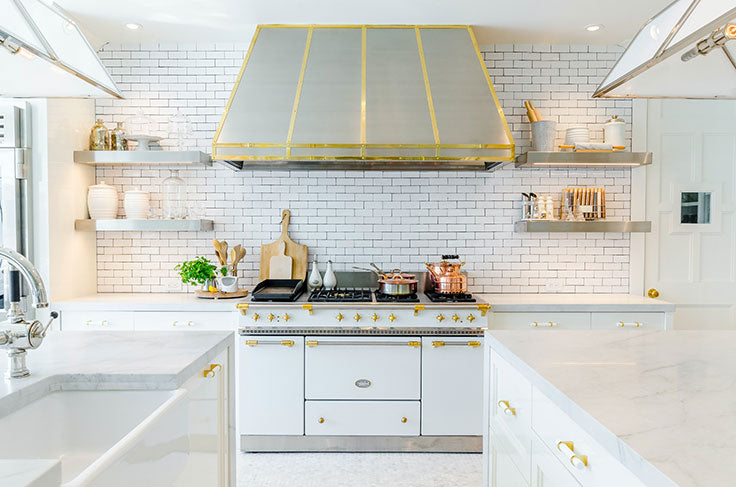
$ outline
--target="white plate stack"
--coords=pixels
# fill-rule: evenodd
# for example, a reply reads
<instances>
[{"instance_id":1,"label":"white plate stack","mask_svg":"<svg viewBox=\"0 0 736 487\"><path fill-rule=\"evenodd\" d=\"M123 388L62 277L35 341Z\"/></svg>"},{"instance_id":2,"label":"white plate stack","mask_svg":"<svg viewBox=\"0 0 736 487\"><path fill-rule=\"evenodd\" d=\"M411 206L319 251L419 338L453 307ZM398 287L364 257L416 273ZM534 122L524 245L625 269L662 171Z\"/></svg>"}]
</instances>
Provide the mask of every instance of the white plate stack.
<instances>
[{"instance_id":1,"label":"white plate stack","mask_svg":"<svg viewBox=\"0 0 736 487\"><path fill-rule=\"evenodd\" d=\"M148 219L150 208L149 193L144 191L136 190L125 191L124 202L124 207L127 220L128 219Z\"/></svg>"},{"instance_id":2,"label":"white plate stack","mask_svg":"<svg viewBox=\"0 0 736 487\"><path fill-rule=\"evenodd\" d=\"M575 126L567 129L566 132L565 145L574 145L577 143L586 143L590 142L590 136L588 128L585 126Z\"/></svg>"},{"instance_id":3,"label":"white plate stack","mask_svg":"<svg viewBox=\"0 0 736 487\"><path fill-rule=\"evenodd\" d=\"M87 199L89 215L91 219L113 219L117 218L118 208L118 193L116 189L110 185L106 185L104 181L101 181L100 184L89 186Z\"/></svg>"}]
</instances>

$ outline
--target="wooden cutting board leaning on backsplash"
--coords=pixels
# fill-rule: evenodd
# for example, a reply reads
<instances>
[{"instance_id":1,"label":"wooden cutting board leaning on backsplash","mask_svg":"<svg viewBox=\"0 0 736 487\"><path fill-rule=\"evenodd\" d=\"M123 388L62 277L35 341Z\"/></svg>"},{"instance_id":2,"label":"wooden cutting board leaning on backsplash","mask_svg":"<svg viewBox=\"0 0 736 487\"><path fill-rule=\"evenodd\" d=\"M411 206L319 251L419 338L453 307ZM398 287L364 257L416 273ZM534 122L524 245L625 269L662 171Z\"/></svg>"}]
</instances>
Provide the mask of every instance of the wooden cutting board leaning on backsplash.
<instances>
[{"instance_id":1,"label":"wooden cutting board leaning on backsplash","mask_svg":"<svg viewBox=\"0 0 736 487\"><path fill-rule=\"evenodd\" d=\"M288 236L288 227L290 219L290 210L283 210L281 223L282 227L282 233L276 241L261 246L260 265L260 280L269 279L271 258L275 256L287 256L292 258L292 266L291 279L306 279L308 259L308 247L295 242ZM284 254L281 250L282 242L285 245Z\"/></svg>"}]
</instances>

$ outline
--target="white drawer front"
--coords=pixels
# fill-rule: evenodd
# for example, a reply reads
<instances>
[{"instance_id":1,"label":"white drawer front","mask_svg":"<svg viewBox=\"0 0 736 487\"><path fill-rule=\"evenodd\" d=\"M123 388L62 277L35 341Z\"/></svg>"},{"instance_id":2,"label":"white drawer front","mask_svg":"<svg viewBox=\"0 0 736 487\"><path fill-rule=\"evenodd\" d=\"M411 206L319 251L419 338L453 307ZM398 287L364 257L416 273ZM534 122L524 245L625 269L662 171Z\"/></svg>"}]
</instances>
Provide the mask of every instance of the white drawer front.
<instances>
[{"instance_id":1,"label":"white drawer front","mask_svg":"<svg viewBox=\"0 0 736 487\"><path fill-rule=\"evenodd\" d=\"M61 314L61 329L65 331L96 330L121 331L134 330L134 312L106 311L63 311Z\"/></svg>"},{"instance_id":2,"label":"white drawer front","mask_svg":"<svg viewBox=\"0 0 736 487\"><path fill-rule=\"evenodd\" d=\"M305 385L306 399L420 399L420 383L421 343L417 337L355 337L305 337Z\"/></svg>"},{"instance_id":3,"label":"white drawer front","mask_svg":"<svg viewBox=\"0 0 736 487\"><path fill-rule=\"evenodd\" d=\"M511 445L508 437L501 427L492 428L489 434L489 442L488 461L490 462L489 469L489 487L528 487L528 482L512 459L514 449Z\"/></svg>"},{"instance_id":4,"label":"white drawer front","mask_svg":"<svg viewBox=\"0 0 736 487\"><path fill-rule=\"evenodd\" d=\"M417 436L420 432L420 401L306 401L305 408L305 434L310 435L357 435Z\"/></svg>"},{"instance_id":5,"label":"white drawer front","mask_svg":"<svg viewBox=\"0 0 736 487\"><path fill-rule=\"evenodd\" d=\"M264 435L304 435L304 338L300 336L242 336L238 338L239 344L238 403L241 434Z\"/></svg>"},{"instance_id":6,"label":"white drawer front","mask_svg":"<svg viewBox=\"0 0 736 487\"><path fill-rule=\"evenodd\" d=\"M234 330L236 321L235 313L226 311L218 312L164 312L160 311L146 312L135 312L135 329L139 331L192 331L215 330Z\"/></svg>"},{"instance_id":7,"label":"white drawer front","mask_svg":"<svg viewBox=\"0 0 736 487\"><path fill-rule=\"evenodd\" d=\"M492 424L497 423L508 430L509 453L519 469L528 481L531 467L531 384L509 364L496 353L492 351L491 360L491 374L492 388L490 410Z\"/></svg>"},{"instance_id":8,"label":"white drawer front","mask_svg":"<svg viewBox=\"0 0 736 487\"><path fill-rule=\"evenodd\" d=\"M483 337L422 337L422 435L482 435L483 411Z\"/></svg>"},{"instance_id":9,"label":"white drawer front","mask_svg":"<svg viewBox=\"0 0 736 487\"><path fill-rule=\"evenodd\" d=\"M607 312L605 313L593 313L591 321L593 330L614 329L627 330L631 329L638 330L665 330L665 317L664 313L616 313Z\"/></svg>"},{"instance_id":10,"label":"white drawer front","mask_svg":"<svg viewBox=\"0 0 736 487\"><path fill-rule=\"evenodd\" d=\"M544 444L552 453L580 483L586 486L629 486L634 487L643 485L635 476L607 452L543 394L534 387L533 392L533 404L532 427Z\"/></svg>"},{"instance_id":11,"label":"white drawer front","mask_svg":"<svg viewBox=\"0 0 736 487\"><path fill-rule=\"evenodd\" d=\"M515 312L497 312L492 314L490 325L490 329L511 330L554 330L558 329L581 330L590 330L590 313L572 313L550 312L519 313Z\"/></svg>"}]
</instances>

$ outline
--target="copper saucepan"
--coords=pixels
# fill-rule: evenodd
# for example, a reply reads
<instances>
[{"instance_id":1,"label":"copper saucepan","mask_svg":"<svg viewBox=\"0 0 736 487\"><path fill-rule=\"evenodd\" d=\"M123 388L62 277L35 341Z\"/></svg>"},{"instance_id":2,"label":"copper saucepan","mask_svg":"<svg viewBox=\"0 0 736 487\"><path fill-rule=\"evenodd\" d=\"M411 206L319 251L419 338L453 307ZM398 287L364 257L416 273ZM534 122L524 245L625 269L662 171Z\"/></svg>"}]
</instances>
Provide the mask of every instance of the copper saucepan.
<instances>
[{"instance_id":1,"label":"copper saucepan","mask_svg":"<svg viewBox=\"0 0 736 487\"><path fill-rule=\"evenodd\" d=\"M402 273L400 269L395 269L390 272L385 272L381 271L378 275L378 292L388 295L395 296L400 296L414 294L417 292L418 282L414 274ZM354 266L355 269L364 270L370 270L359 267ZM371 270L370 272L376 273Z\"/></svg>"},{"instance_id":2,"label":"copper saucepan","mask_svg":"<svg viewBox=\"0 0 736 487\"><path fill-rule=\"evenodd\" d=\"M459 270L466 262L448 262L448 259L458 260L460 256L454 255L442 255L442 262L434 263L425 263L430 275L430 279L436 292L443 294L459 294L467 292L467 276L463 273Z\"/></svg>"}]
</instances>

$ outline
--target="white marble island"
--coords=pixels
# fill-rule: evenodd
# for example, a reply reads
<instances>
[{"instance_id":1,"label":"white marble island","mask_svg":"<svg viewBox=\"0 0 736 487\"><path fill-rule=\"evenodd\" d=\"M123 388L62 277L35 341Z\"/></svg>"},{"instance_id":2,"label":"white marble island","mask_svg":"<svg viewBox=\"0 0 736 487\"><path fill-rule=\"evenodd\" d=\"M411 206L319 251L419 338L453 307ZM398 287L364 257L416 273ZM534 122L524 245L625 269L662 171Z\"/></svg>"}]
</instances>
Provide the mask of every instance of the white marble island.
<instances>
[{"instance_id":1,"label":"white marble island","mask_svg":"<svg viewBox=\"0 0 736 487\"><path fill-rule=\"evenodd\" d=\"M486 396L486 433L487 485L547 485L553 480L563 479L561 485L732 486L736 477L736 434L736 332L658 331L563 331L545 335L512 331L490 331L487 335L489 366Z\"/></svg>"},{"instance_id":2,"label":"white marble island","mask_svg":"<svg viewBox=\"0 0 736 487\"><path fill-rule=\"evenodd\" d=\"M230 485L234 480L234 432L233 377L229 370L234 364L232 332L193 332L178 334L163 332L65 332L50 334L39 349L27 352L31 377L0 381L0 464L14 467L3 470L11 477L5 479L0 471L0 485L61 485L65 486L132 485L144 478L161 485ZM55 482L47 460L60 459ZM38 477L51 477L51 483L31 483L37 470ZM3 361L0 370L3 374L6 366Z\"/></svg>"}]
</instances>

